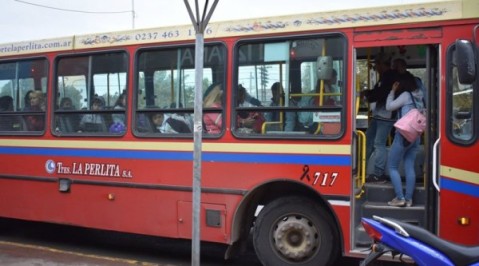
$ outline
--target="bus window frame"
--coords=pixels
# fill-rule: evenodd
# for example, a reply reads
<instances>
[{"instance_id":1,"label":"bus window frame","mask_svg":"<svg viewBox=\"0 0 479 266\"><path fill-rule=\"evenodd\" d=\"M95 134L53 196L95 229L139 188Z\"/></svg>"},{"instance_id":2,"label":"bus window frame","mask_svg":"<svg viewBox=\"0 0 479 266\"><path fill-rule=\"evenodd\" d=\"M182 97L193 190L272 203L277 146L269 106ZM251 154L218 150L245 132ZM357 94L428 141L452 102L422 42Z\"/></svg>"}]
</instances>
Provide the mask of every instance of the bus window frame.
<instances>
[{"instance_id":1,"label":"bus window frame","mask_svg":"<svg viewBox=\"0 0 479 266\"><path fill-rule=\"evenodd\" d=\"M479 116L474 114L479 114L479 83L477 78L471 85L473 90L472 95L472 111L471 115L473 116L471 119L472 124L471 129L471 137L467 140L456 137L453 131L454 129L453 125L454 113L453 89L454 75L453 71L454 67L458 68L454 64L454 56L456 45L452 44L447 48L446 53L446 69L445 67L446 75L446 108L445 112L446 122L446 135L449 140L453 143L460 146L471 146L477 141L478 137L478 131L477 126L479 123Z\"/></svg>"},{"instance_id":2,"label":"bus window frame","mask_svg":"<svg viewBox=\"0 0 479 266\"><path fill-rule=\"evenodd\" d=\"M0 136L44 136L46 132L48 113L48 99L49 95L48 91L50 79L50 62L47 56L36 56L32 57L11 58L4 60L0 60L0 64L7 63L14 63L16 64L20 62L42 60L44 61L46 72L45 79L46 77L45 88L41 87L41 91L44 95L44 106L45 110L42 112L38 111L34 112L28 111L23 110L26 106L23 106L22 110L14 110L14 111L10 113L14 116L19 116L22 123L22 127L26 127L25 117L30 115L34 115L43 114L43 130L34 130L30 131L26 128L23 128L23 130L15 131L0 131ZM11 112L9 112L0 112L0 118L7 114ZM14 91L17 95L18 91L18 84ZM14 98L13 101L17 100L21 101L24 99ZM40 79L40 85L43 85L43 83ZM14 108L19 106L14 104ZM34 91L38 89L33 88Z\"/></svg>"},{"instance_id":3,"label":"bus window frame","mask_svg":"<svg viewBox=\"0 0 479 266\"><path fill-rule=\"evenodd\" d=\"M52 86L52 90L58 91L58 64L60 59L84 57L94 57L95 55L118 54L124 54L126 61L126 81L125 81L127 97L127 105L125 110L114 110L114 105L110 108L97 111L91 111L89 107L85 110L80 109L69 111L63 111L56 107L57 100L60 100L58 93L54 93L52 100L51 116L50 123L50 128L52 135L59 137L104 137L119 138L125 136L128 130L128 115L131 108L128 104L130 96L128 90L129 86L130 72L131 72L130 67L131 56L128 49L113 49L109 50L105 50L91 51L79 53L60 53L56 55L53 61L54 62L53 66L54 80ZM110 132L110 125L105 125L107 129L105 132L95 132L81 131L65 132L57 131L55 122L57 115L62 113L73 114L77 114L81 117L87 114L107 114L112 115L118 113L123 113L125 116L125 120L124 124L126 128L123 132L115 133ZM94 97L87 91L87 106L90 106L91 101ZM91 75L92 81L94 78L93 72ZM92 90L88 87L88 83L86 90ZM87 74L91 72L89 69Z\"/></svg>"},{"instance_id":4,"label":"bus window frame","mask_svg":"<svg viewBox=\"0 0 479 266\"><path fill-rule=\"evenodd\" d=\"M194 135L194 130L190 133L171 133L143 132L138 130L139 114L161 113L165 114L172 113L190 113L194 121L194 108L174 108L169 109L158 107L141 110L138 106L139 86L139 64L140 54L144 52L165 50L190 48L195 52L195 43L184 43L179 45L159 45L143 47L140 48L135 51L134 63L133 70L134 68L133 78L132 97L133 101L131 110L132 114L131 125L133 135L140 138L153 138L157 139L165 138L192 139ZM218 46L222 49L223 63L223 67L221 81L212 80L212 84L222 84L223 92L222 98L223 106L221 110L222 120L222 129L220 134L206 134L203 122L203 131L202 138L213 139L219 139L226 133L226 121L225 116L227 108L226 96L227 92L226 85L227 80L228 58L228 45L223 41L212 41L210 42L205 42L203 46ZM203 108L203 115L210 110L213 113L221 111L219 109ZM212 72L213 80L216 73ZM202 88L204 92L208 88Z\"/></svg>"},{"instance_id":5,"label":"bus window frame","mask_svg":"<svg viewBox=\"0 0 479 266\"><path fill-rule=\"evenodd\" d=\"M347 113L349 109L347 106L348 93L347 82L344 82L348 75L348 38L343 32L328 32L326 33L318 33L311 35L306 34L284 35L271 37L261 38L256 37L239 39L233 44L233 63L232 78L233 82L232 87L233 88L231 97L232 101L232 105L230 117L231 121L231 132L234 137L240 139L304 139L327 140L337 140L342 139L345 135L347 124ZM341 39L343 44L342 55L343 62L341 70L336 70L338 73L338 80L342 80L341 96L340 105L336 106L308 107L291 106L287 107L277 108L267 106L251 107L240 107L236 106L237 98L237 89L239 82L239 70L240 64L238 59L239 55L239 47L244 44L257 44L297 40L320 39L327 39L330 38L336 38ZM307 111L330 112L340 112L340 129L338 134L297 134L303 131L295 131L283 134L268 134L256 133L248 134L237 132L238 125L235 121L239 111L259 111L263 112L274 111L282 111L289 112L303 112ZM344 74L340 78L339 74ZM297 124L297 116L295 122Z\"/></svg>"}]
</instances>

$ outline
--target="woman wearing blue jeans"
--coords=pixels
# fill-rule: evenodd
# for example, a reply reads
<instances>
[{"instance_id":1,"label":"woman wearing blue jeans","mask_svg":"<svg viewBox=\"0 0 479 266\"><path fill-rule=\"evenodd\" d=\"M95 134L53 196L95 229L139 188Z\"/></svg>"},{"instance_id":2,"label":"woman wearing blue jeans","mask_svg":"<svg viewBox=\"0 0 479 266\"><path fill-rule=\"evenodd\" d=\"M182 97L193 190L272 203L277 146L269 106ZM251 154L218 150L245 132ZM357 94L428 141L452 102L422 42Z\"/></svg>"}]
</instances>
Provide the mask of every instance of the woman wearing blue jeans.
<instances>
[{"instance_id":1,"label":"woman wearing blue jeans","mask_svg":"<svg viewBox=\"0 0 479 266\"><path fill-rule=\"evenodd\" d=\"M416 180L415 165L415 161L420 141L420 137L410 144L398 131L396 131L393 142L390 149L388 159L388 165L390 177L396 196L393 200L389 201L387 205L401 207L405 206L412 207L412 199ZM399 110L398 119L414 108L424 108L423 103L423 94L421 90L416 88L415 77L408 73L399 76L398 81L393 84L392 89L387 98L386 105L386 110L390 111ZM400 175L398 170L401 159L403 160L404 171L406 176L406 189L404 195ZM395 95L400 95L395 99Z\"/></svg>"}]
</instances>

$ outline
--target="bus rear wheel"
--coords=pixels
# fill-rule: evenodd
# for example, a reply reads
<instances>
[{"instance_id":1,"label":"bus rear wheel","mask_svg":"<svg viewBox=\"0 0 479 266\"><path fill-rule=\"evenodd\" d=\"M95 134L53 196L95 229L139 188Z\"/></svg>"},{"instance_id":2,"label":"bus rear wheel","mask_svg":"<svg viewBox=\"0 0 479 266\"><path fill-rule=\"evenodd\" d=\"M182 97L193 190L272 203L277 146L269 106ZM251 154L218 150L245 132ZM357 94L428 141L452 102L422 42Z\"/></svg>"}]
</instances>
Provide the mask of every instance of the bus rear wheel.
<instances>
[{"instance_id":1,"label":"bus rear wheel","mask_svg":"<svg viewBox=\"0 0 479 266\"><path fill-rule=\"evenodd\" d=\"M328 265L336 259L339 243L335 234L336 230L331 217L324 208L312 202L311 200L298 197L287 197L278 199L265 206L258 216L255 222L253 237L254 248L259 259L265 265L277 266L300 265L304 266L309 265Z\"/></svg>"}]
</instances>

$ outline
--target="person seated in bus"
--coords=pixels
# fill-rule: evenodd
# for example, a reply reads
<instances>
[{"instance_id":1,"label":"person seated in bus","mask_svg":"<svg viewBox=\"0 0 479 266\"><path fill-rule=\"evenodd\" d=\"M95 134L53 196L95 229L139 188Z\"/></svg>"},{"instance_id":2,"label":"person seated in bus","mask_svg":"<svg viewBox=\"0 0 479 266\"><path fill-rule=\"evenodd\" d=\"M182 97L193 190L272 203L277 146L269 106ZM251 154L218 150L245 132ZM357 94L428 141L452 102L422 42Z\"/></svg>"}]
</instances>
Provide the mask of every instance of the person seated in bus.
<instances>
[{"instance_id":1,"label":"person seated in bus","mask_svg":"<svg viewBox=\"0 0 479 266\"><path fill-rule=\"evenodd\" d=\"M168 115L170 119L179 121L176 123L179 123L187 125L187 128L181 127L181 131L178 133L189 133L193 132L193 119L190 113L172 113ZM177 105L176 103L172 103L171 105L170 103L170 108L175 109ZM183 104L179 103L179 108L183 108Z\"/></svg>"},{"instance_id":2,"label":"person seated in bus","mask_svg":"<svg viewBox=\"0 0 479 266\"><path fill-rule=\"evenodd\" d=\"M105 120L102 114L98 113L89 113L84 115L83 116L79 125L79 131L82 132L106 132L107 130L105 122ZM91 104L91 111L98 111L103 110L104 106L104 102L103 98L99 97L94 97Z\"/></svg>"},{"instance_id":3,"label":"person seated in bus","mask_svg":"<svg viewBox=\"0 0 479 266\"><path fill-rule=\"evenodd\" d=\"M173 117L168 117L163 113L153 113L151 116L151 121L153 128L153 132L160 133L168 133L172 134L181 133L191 133L190 129L186 123L180 120L172 118Z\"/></svg>"},{"instance_id":4,"label":"person seated in bus","mask_svg":"<svg viewBox=\"0 0 479 266\"><path fill-rule=\"evenodd\" d=\"M22 129L22 124L21 120L18 116L9 114L7 114L14 111L13 100L14 99L10 96L3 96L1 97L0 98L0 113L4 113L5 111L5 114L0 116L0 131L18 131Z\"/></svg>"},{"instance_id":5,"label":"person seated in bus","mask_svg":"<svg viewBox=\"0 0 479 266\"><path fill-rule=\"evenodd\" d=\"M335 94L340 93L340 89L337 85L338 81L338 75L336 70L332 68L332 75L330 79L325 79L324 82L324 92L327 93L333 93ZM340 105L340 96L338 95L327 95L329 96L325 96L325 101L323 101L323 105L328 106L333 106Z\"/></svg>"},{"instance_id":6,"label":"person seated in bus","mask_svg":"<svg viewBox=\"0 0 479 266\"><path fill-rule=\"evenodd\" d=\"M337 71L333 69L332 74L330 79L323 79L325 80L318 79L315 90L314 90L309 93L317 95L311 96L303 96L299 102L297 106L304 107L332 106L336 105L336 101L335 96L327 95L329 96L323 95L323 102L320 101L320 96L321 88L323 85L323 93L331 93L336 92L332 85L337 82ZM298 131L305 131L311 133L315 133L318 127L318 123L313 120L314 111L307 111L303 112L298 112L298 123L296 129Z\"/></svg>"},{"instance_id":7,"label":"person seated in bus","mask_svg":"<svg viewBox=\"0 0 479 266\"><path fill-rule=\"evenodd\" d=\"M245 133L261 133L263 123L265 122L265 118L261 112L247 111L239 111L237 115L237 119L238 131ZM247 92L245 88L240 84L238 87L238 100L237 107L252 107L256 106L245 100Z\"/></svg>"},{"instance_id":8,"label":"person seated in bus","mask_svg":"<svg viewBox=\"0 0 479 266\"><path fill-rule=\"evenodd\" d=\"M126 110L127 98L126 91L123 91L123 92L119 97L116 102L113 109L116 110ZM124 127L125 123L125 114L124 112L120 113L116 113L116 112L112 114L113 125L114 124L122 124Z\"/></svg>"},{"instance_id":9,"label":"person seated in bus","mask_svg":"<svg viewBox=\"0 0 479 266\"><path fill-rule=\"evenodd\" d=\"M278 131L282 130L287 131L294 131L295 123L295 112L283 112L283 124L278 123L281 122L280 119L281 111L272 111L270 112L265 112L264 114L265 120L272 124L267 124L266 129L268 131ZM280 82L275 82L271 87L272 96L271 100L270 107L277 107L284 106L284 90Z\"/></svg>"},{"instance_id":10,"label":"person seated in bus","mask_svg":"<svg viewBox=\"0 0 479 266\"><path fill-rule=\"evenodd\" d=\"M244 101L249 103L254 106L262 106L262 105L261 101L256 98L252 96L246 91L246 92L245 96Z\"/></svg>"},{"instance_id":11,"label":"person seated in bus","mask_svg":"<svg viewBox=\"0 0 479 266\"><path fill-rule=\"evenodd\" d=\"M271 102L269 105L271 107L278 107L284 105L284 99L283 88L280 82L275 82L271 87L271 91L272 95ZM265 112L264 115L266 121L268 122L266 130L277 131L283 130L282 129L282 125L278 123L280 123L280 114L282 114L278 111L273 111L269 112Z\"/></svg>"},{"instance_id":12,"label":"person seated in bus","mask_svg":"<svg viewBox=\"0 0 479 266\"><path fill-rule=\"evenodd\" d=\"M56 131L63 132L74 132L78 131L78 127L80 122L80 117L75 113L60 113L60 114L56 116ZM75 107L71 98L67 97L62 97L64 98L61 98L58 110L61 111L68 111L75 110Z\"/></svg>"},{"instance_id":13,"label":"person seated in bus","mask_svg":"<svg viewBox=\"0 0 479 266\"><path fill-rule=\"evenodd\" d=\"M204 94L203 107L206 108L222 108L223 91L220 84L212 84L207 89ZM222 129L222 112L205 112L204 110L203 121L204 131L209 134L217 134L221 133Z\"/></svg>"},{"instance_id":14,"label":"person seated in bus","mask_svg":"<svg viewBox=\"0 0 479 266\"><path fill-rule=\"evenodd\" d=\"M24 101L23 110L26 111L30 110L30 95L33 91L34 90L31 90L27 91L24 97Z\"/></svg>"},{"instance_id":15,"label":"person seated in bus","mask_svg":"<svg viewBox=\"0 0 479 266\"><path fill-rule=\"evenodd\" d=\"M30 131L40 131L44 130L44 113L45 109L44 102L44 95L42 91L38 90L35 90L30 93L29 92L30 105L24 109L25 111L30 112L43 112L43 114L39 115L29 115L25 118L27 130Z\"/></svg>"}]
</instances>

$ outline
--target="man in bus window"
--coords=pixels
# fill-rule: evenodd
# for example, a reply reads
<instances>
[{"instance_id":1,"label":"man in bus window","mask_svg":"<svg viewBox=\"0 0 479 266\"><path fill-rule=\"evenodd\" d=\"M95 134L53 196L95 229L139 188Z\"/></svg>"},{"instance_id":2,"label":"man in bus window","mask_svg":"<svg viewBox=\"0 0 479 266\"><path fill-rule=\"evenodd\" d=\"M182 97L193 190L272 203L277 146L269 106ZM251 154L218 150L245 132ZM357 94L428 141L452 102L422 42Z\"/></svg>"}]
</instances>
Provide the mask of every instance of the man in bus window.
<instances>
[{"instance_id":1,"label":"man in bus window","mask_svg":"<svg viewBox=\"0 0 479 266\"><path fill-rule=\"evenodd\" d=\"M387 161L387 157L386 142L394 123L396 115L385 109L386 100L389 93L396 78L396 72L391 69L391 58L380 52L375 58L374 65L375 70L379 73L380 78L372 90L366 90L362 92L362 94L370 104L375 102L375 106L372 112L372 117L366 133L366 158L369 162L374 150L374 172L367 177L366 181L384 183L389 179L385 176L385 168Z\"/></svg>"},{"instance_id":2,"label":"man in bus window","mask_svg":"<svg viewBox=\"0 0 479 266\"><path fill-rule=\"evenodd\" d=\"M272 98L271 99L270 107L278 107L284 105L284 95L283 88L280 82L275 82L271 87ZM282 125L280 123L280 111L273 111L269 112L265 112L264 116L267 122L271 123L272 124L267 124L268 126L267 130L278 131L282 129Z\"/></svg>"},{"instance_id":3,"label":"man in bus window","mask_svg":"<svg viewBox=\"0 0 479 266\"><path fill-rule=\"evenodd\" d=\"M284 126L284 131L294 131L295 123L295 112L290 112L272 111L270 112L265 112L264 116L267 122L271 123L266 125L268 125L266 130L277 131L281 130ZM270 107L284 107L285 100L284 97L284 91L283 87L280 82L275 82L271 87L272 96L271 100ZM280 124L280 116L283 112L283 125Z\"/></svg>"},{"instance_id":4,"label":"man in bus window","mask_svg":"<svg viewBox=\"0 0 479 266\"><path fill-rule=\"evenodd\" d=\"M396 71L398 75L406 74L414 76L416 87L420 89L424 95L423 100L424 105L427 106L425 99L427 98L426 96L426 92L425 87L422 81L419 77L412 75L407 69L407 64L404 58L397 58L395 60L394 58L392 65L392 69Z\"/></svg>"}]
</instances>

